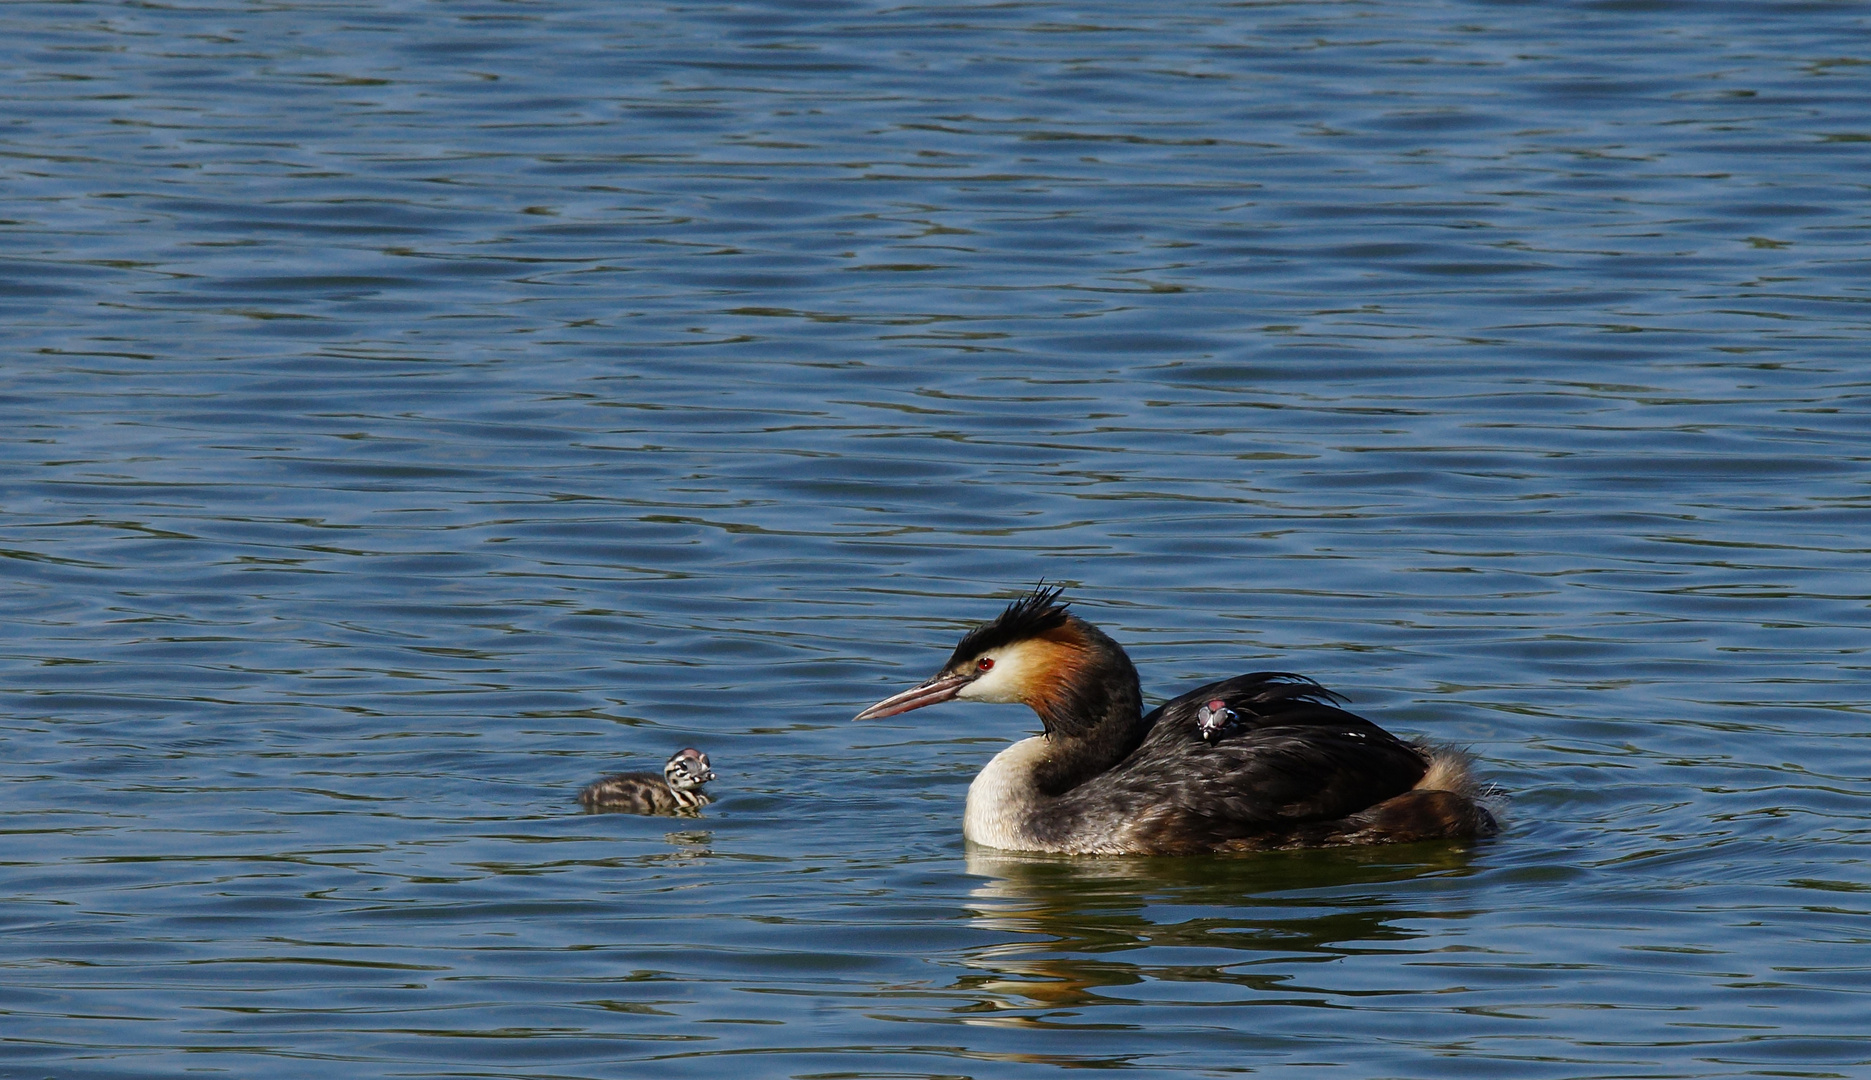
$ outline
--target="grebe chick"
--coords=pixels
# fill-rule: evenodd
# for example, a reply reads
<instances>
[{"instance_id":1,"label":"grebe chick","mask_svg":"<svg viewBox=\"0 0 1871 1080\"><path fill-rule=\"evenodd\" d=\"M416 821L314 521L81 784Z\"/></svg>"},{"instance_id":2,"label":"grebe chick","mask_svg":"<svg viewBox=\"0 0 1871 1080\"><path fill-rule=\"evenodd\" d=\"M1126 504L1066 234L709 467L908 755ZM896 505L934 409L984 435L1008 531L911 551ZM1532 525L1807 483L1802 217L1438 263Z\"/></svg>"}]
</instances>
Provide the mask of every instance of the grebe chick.
<instances>
[{"instance_id":1,"label":"grebe chick","mask_svg":"<svg viewBox=\"0 0 1871 1080\"><path fill-rule=\"evenodd\" d=\"M1343 698L1308 678L1281 672L1257 672L1198 687L1144 715L1138 674L1123 647L1059 603L1060 589L1039 587L964 636L938 674L861 712L856 720L887 717L953 699L1029 705L1042 721L1043 734L1014 743L989 762L968 789L963 835L975 843L1002 849L1077 854L1185 854L1471 838L1492 835L1497 829L1461 751L1401 740L1373 723L1336 706Z\"/></svg>"},{"instance_id":2,"label":"grebe chick","mask_svg":"<svg viewBox=\"0 0 1871 1080\"><path fill-rule=\"evenodd\" d=\"M1226 734L1238 719L1238 714L1228 707L1224 699L1215 699L1207 702L1197 711L1196 722L1198 732L1205 742L1213 743Z\"/></svg>"},{"instance_id":3,"label":"grebe chick","mask_svg":"<svg viewBox=\"0 0 1871 1080\"><path fill-rule=\"evenodd\" d=\"M716 778L705 753L693 748L683 748L669 758L660 776L647 772L624 773L603 778L589 785L580 792L578 799L589 811L626 811L644 814L692 813L712 801L700 788Z\"/></svg>"}]
</instances>

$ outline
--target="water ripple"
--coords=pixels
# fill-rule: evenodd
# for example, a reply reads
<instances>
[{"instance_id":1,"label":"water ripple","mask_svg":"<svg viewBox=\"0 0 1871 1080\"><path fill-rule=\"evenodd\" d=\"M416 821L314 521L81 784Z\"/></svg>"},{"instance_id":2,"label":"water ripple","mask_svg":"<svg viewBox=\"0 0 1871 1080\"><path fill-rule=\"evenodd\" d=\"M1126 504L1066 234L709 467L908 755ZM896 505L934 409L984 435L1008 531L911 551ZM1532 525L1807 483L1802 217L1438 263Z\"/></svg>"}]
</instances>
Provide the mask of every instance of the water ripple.
<instances>
[{"instance_id":1,"label":"water ripple","mask_svg":"<svg viewBox=\"0 0 1871 1080\"><path fill-rule=\"evenodd\" d=\"M725 1066L778 1075L1036 1076L1092 1066L1181 1075L1306 1067L1322 1076L1852 1075L1869 1060L1862 1025L1867 588L1864 175L1871 174L1864 5L1201 4L1153 13L1115 4L598 6L561 0L528 6L11 4L0 17L9 122L0 132L0 308L11 347L0 373L0 743L6 816L0 933L7 1076L163 1077L206 1068L270 1075L715 1076ZM1306 670L1396 730L1468 745L1509 797L1503 838L1472 849L1287 853L1241 860L1054 860L962 850L956 819L972 772L1031 718L966 708L851 726L854 710L930 670L959 630L1044 576L1132 650L1152 698L1240 669ZM578 784L688 744L709 750L721 799L694 821L577 813Z\"/></svg>"}]
</instances>

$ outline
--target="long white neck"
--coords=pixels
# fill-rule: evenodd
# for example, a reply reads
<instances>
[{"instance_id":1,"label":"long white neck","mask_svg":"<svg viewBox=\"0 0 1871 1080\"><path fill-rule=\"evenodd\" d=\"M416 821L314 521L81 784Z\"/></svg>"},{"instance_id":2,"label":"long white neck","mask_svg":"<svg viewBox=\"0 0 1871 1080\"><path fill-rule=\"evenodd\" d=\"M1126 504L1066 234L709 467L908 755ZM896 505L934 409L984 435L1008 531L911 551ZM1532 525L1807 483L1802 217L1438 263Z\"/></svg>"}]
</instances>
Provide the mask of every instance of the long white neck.
<instances>
[{"instance_id":1,"label":"long white neck","mask_svg":"<svg viewBox=\"0 0 1871 1080\"><path fill-rule=\"evenodd\" d=\"M1047 739L1040 735L1016 742L996 755L975 778L968 791L964 819L964 837L975 843L1008 850L1044 850L1045 846L1034 837L1028 824L1046 800L1035 779L1035 770L1049 757Z\"/></svg>"}]
</instances>

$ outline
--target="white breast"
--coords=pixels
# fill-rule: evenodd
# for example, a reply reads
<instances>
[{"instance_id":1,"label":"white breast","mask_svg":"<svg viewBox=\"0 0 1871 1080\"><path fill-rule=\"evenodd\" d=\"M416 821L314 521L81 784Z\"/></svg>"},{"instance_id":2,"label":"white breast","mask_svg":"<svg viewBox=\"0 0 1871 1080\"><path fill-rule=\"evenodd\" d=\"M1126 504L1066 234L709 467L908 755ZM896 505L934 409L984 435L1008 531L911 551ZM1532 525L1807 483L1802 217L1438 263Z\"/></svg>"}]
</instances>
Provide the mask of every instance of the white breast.
<instances>
[{"instance_id":1,"label":"white breast","mask_svg":"<svg viewBox=\"0 0 1871 1080\"><path fill-rule=\"evenodd\" d=\"M969 787L964 818L964 837L975 843L1008 850L1040 850L1041 846L1032 841L1025 824L1034 812L1037 798L1032 778L1033 767L1047 754L1044 737L1036 736L1017 742L1000 752L982 770Z\"/></svg>"}]
</instances>

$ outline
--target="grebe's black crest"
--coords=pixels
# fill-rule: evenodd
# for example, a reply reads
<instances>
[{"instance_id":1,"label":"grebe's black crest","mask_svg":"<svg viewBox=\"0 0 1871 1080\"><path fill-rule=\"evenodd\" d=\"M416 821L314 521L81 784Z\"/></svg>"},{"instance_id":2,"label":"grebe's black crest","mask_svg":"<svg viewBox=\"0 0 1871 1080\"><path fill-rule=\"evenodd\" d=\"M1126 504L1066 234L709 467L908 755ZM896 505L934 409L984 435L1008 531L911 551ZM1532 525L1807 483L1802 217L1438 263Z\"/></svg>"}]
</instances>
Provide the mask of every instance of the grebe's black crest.
<instances>
[{"instance_id":1,"label":"grebe's black crest","mask_svg":"<svg viewBox=\"0 0 1871 1080\"><path fill-rule=\"evenodd\" d=\"M973 657L983 652L1019 641L1037 637L1066 623L1069 617L1066 603L1058 602L1064 587L1047 587L1042 581L1031 592L1009 604L1001 614L993 620L979 625L965 635L957 645L948 662L950 666Z\"/></svg>"}]
</instances>

